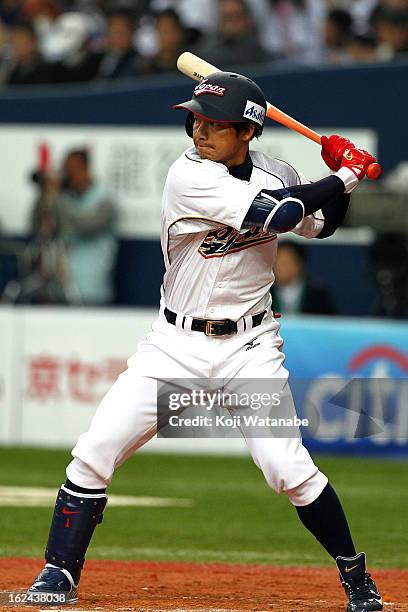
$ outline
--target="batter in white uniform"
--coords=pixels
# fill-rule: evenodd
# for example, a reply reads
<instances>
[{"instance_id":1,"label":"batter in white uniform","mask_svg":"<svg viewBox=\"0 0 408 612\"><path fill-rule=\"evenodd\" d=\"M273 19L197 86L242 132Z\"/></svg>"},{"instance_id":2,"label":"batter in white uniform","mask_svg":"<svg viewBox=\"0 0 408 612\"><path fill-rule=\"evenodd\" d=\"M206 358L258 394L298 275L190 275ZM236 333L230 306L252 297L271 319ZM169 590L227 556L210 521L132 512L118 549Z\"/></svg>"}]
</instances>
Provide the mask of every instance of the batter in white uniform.
<instances>
[{"instance_id":1,"label":"batter in white uniform","mask_svg":"<svg viewBox=\"0 0 408 612\"><path fill-rule=\"evenodd\" d=\"M68 601L75 603L80 575L89 541L106 505L106 489L116 468L157 432L157 382L172 379L224 379L232 388L242 380L279 380L286 396L285 415L294 416L295 412L288 387L279 327L271 307L271 288L279 234L291 231L307 238L323 238L333 233L343 220L349 201L349 194L364 177L373 157L337 135L322 139L322 156L334 174L311 185L289 164L248 149L250 141L262 133L267 101L254 81L240 75L218 72L205 79L195 89L191 100L175 107L187 110L186 130L195 143L170 167L163 195L161 242L166 265L159 318L153 325L151 332L128 361L128 367L103 399L92 421L89 431L81 435L72 452L74 458L67 468L67 479L58 494L45 555L46 565L32 586L31 591L64 592ZM243 431L250 453L271 488L279 493L285 493L295 507L300 519L337 562L341 580L347 594L349 612L382 610L381 596L366 570L364 552L357 555L341 504L327 478L315 465L296 430L292 436L253 436Z\"/></svg>"}]
</instances>

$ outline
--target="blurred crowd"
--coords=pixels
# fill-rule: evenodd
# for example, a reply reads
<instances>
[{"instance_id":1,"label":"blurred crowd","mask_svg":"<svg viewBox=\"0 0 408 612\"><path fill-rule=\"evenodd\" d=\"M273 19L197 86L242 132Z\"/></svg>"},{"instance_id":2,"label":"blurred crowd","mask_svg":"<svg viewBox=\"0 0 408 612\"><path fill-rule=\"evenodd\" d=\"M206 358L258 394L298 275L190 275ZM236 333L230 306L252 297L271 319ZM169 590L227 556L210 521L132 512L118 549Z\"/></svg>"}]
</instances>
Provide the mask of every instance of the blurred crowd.
<instances>
[{"instance_id":1,"label":"blurred crowd","mask_svg":"<svg viewBox=\"0 0 408 612\"><path fill-rule=\"evenodd\" d=\"M0 254L14 255L17 263L17 275L5 285L0 301L21 304L64 304L96 306L113 304L114 300L114 275L117 253L117 240L115 226L117 213L115 203L104 187L93 175L89 150L85 148L71 149L66 154L59 169L48 169L47 149L43 148L40 167L34 171L31 178L36 191L31 214L28 242L24 243L0 239Z\"/></svg>"},{"instance_id":2,"label":"blurred crowd","mask_svg":"<svg viewBox=\"0 0 408 612\"><path fill-rule=\"evenodd\" d=\"M228 69L247 64L266 64L269 68L284 63L316 63L349 64L355 62L393 61L408 53L408 0L1 0L0 5L0 85L11 85L100 81L175 72L177 58L182 51L188 49L202 56L210 62Z\"/></svg>"}]
</instances>

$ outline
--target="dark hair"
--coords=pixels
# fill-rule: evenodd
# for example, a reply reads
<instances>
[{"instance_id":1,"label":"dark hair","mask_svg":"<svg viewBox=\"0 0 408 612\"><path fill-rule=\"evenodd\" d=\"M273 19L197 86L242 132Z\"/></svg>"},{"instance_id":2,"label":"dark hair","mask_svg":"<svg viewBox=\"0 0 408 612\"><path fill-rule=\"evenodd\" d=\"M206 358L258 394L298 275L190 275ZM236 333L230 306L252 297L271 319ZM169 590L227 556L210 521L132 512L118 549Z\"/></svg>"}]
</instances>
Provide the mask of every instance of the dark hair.
<instances>
[{"instance_id":1,"label":"dark hair","mask_svg":"<svg viewBox=\"0 0 408 612\"><path fill-rule=\"evenodd\" d=\"M255 123L247 121L243 121L245 122L231 122L231 125L236 131L238 133L245 131L247 128L252 126L256 128L250 140L254 138L259 138L259 137L262 133L262 129L259 125L259 128Z\"/></svg>"},{"instance_id":2,"label":"dark hair","mask_svg":"<svg viewBox=\"0 0 408 612\"><path fill-rule=\"evenodd\" d=\"M376 37L372 34L367 33L363 34L358 33L354 33L352 36L352 42L371 49L375 49L377 45Z\"/></svg>"},{"instance_id":3,"label":"dark hair","mask_svg":"<svg viewBox=\"0 0 408 612\"><path fill-rule=\"evenodd\" d=\"M74 156L80 158L84 165L89 166L89 159L90 157L88 149L83 148L81 149L75 149L71 150L67 153L66 158L67 159Z\"/></svg>"},{"instance_id":4,"label":"dark hair","mask_svg":"<svg viewBox=\"0 0 408 612\"><path fill-rule=\"evenodd\" d=\"M297 8L301 10L303 10L305 7L305 0L291 0L291 3ZM275 5L277 5L279 1L280 0L269 0L270 3L275 9Z\"/></svg>"},{"instance_id":5,"label":"dark hair","mask_svg":"<svg viewBox=\"0 0 408 612\"><path fill-rule=\"evenodd\" d=\"M231 122L225 121L225 123L230 123L231 127L233 127L237 133L244 131L250 126L254 126L255 130L250 140L254 138L259 138L262 133L262 128L254 123L249 121L237 122ZM186 132L191 138L192 136L194 121L194 114L190 111L187 115L185 123Z\"/></svg>"},{"instance_id":6,"label":"dark hair","mask_svg":"<svg viewBox=\"0 0 408 612\"><path fill-rule=\"evenodd\" d=\"M136 25L136 19L134 15L130 10L122 9L115 9L117 10L112 10L108 12L107 16L107 20L109 21L116 18L122 19L128 23L130 29L134 30Z\"/></svg>"},{"instance_id":7,"label":"dark hair","mask_svg":"<svg viewBox=\"0 0 408 612\"><path fill-rule=\"evenodd\" d=\"M34 38L37 39L38 37L35 29L32 23L28 21L23 21L23 20L15 23L12 27L12 31L16 30L20 30L25 32L30 35Z\"/></svg>"},{"instance_id":8,"label":"dark hair","mask_svg":"<svg viewBox=\"0 0 408 612\"><path fill-rule=\"evenodd\" d=\"M253 15L247 0L234 0L237 2L241 5L241 7L244 11L247 17L250 17L248 18L252 19ZM223 1L224 0L220 0L220 5Z\"/></svg>"},{"instance_id":9,"label":"dark hair","mask_svg":"<svg viewBox=\"0 0 408 612\"><path fill-rule=\"evenodd\" d=\"M395 25L402 27L406 26L408 22L408 10L400 8L394 8L381 5L378 5L374 10L371 17L371 24L376 25L380 21Z\"/></svg>"},{"instance_id":10,"label":"dark hair","mask_svg":"<svg viewBox=\"0 0 408 612\"><path fill-rule=\"evenodd\" d=\"M345 34L349 34L351 30L352 22L352 18L349 12L345 10L341 9L331 9L327 15L327 19L333 23Z\"/></svg>"},{"instance_id":11,"label":"dark hair","mask_svg":"<svg viewBox=\"0 0 408 612\"><path fill-rule=\"evenodd\" d=\"M305 246L297 242L286 240L278 243L278 250L284 248L284 247L288 248L294 252L298 259L304 264L307 262L307 252Z\"/></svg>"},{"instance_id":12,"label":"dark hair","mask_svg":"<svg viewBox=\"0 0 408 612\"><path fill-rule=\"evenodd\" d=\"M180 29L184 27L180 16L177 11L172 8L168 8L161 11L157 11L153 14L156 20L163 18L169 18L176 22L179 25Z\"/></svg>"}]
</instances>

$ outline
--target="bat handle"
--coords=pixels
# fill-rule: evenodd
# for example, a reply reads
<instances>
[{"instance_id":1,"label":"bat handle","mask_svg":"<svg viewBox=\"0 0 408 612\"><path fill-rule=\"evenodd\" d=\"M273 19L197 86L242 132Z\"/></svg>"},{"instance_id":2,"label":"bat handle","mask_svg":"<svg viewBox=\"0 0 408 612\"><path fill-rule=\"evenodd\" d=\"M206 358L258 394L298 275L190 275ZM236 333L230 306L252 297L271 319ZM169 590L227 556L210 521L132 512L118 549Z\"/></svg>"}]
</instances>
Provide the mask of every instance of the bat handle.
<instances>
[{"instance_id":1,"label":"bat handle","mask_svg":"<svg viewBox=\"0 0 408 612\"><path fill-rule=\"evenodd\" d=\"M368 166L367 170L366 175L369 180L377 180L380 176L382 172L381 165L375 162ZM306 128L311 131L305 135L316 142L316 143L321 144L321 136L309 128Z\"/></svg>"}]
</instances>

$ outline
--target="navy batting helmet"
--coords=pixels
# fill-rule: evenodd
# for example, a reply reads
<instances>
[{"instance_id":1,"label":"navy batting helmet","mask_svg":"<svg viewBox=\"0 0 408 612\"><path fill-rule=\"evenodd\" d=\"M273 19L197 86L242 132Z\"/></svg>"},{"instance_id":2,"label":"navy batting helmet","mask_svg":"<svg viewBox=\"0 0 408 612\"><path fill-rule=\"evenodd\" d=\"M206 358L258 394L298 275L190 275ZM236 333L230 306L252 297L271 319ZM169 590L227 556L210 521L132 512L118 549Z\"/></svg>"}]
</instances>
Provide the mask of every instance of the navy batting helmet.
<instances>
[{"instance_id":1,"label":"navy batting helmet","mask_svg":"<svg viewBox=\"0 0 408 612\"><path fill-rule=\"evenodd\" d=\"M226 122L237 123L250 122L256 127L255 134L259 136L262 132L266 114L267 106L265 97L262 91L256 83L250 79L239 74L228 72L216 72L201 81L195 88L191 100L174 105L174 109L183 109L189 111L186 123L186 132L191 138L194 119L194 115L216 122Z\"/></svg>"}]
</instances>

